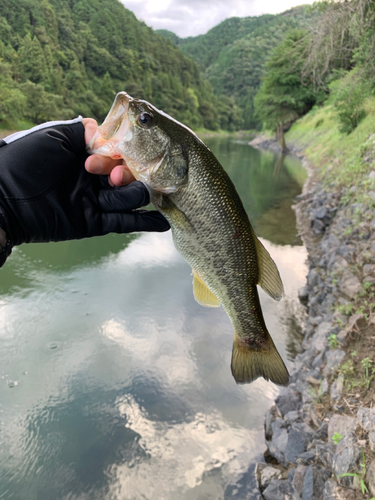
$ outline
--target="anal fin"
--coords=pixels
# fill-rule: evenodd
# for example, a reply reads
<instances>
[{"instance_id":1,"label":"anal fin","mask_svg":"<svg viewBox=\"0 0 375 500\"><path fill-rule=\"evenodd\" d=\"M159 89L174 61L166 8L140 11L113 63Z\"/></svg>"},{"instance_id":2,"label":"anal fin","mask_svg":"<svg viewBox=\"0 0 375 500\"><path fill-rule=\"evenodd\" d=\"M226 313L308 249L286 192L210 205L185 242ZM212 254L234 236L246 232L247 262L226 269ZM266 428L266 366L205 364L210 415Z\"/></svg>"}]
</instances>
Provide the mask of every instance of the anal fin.
<instances>
[{"instance_id":1,"label":"anal fin","mask_svg":"<svg viewBox=\"0 0 375 500\"><path fill-rule=\"evenodd\" d=\"M208 307L220 307L220 303L216 296L211 292L194 270L193 271L193 290L194 296L196 301L203 306Z\"/></svg>"}]
</instances>

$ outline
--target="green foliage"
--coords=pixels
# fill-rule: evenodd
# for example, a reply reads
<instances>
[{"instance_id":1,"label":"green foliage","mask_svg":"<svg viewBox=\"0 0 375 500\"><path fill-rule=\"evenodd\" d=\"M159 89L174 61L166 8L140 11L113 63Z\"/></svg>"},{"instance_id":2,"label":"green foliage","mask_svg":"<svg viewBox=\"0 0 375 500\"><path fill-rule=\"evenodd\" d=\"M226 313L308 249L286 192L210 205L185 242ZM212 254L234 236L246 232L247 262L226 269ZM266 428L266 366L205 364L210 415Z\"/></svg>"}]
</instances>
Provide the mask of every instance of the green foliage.
<instances>
[{"instance_id":1,"label":"green foliage","mask_svg":"<svg viewBox=\"0 0 375 500\"><path fill-rule=\"evenodd\" d=\"M332 437L332 439L336 445L343 439L343 436L340 434L336 432L335 432Z\"/></svg>"},{"instance_id":2,"label":"green foliage","mask_svg":"<svg viewBox=\"0 0 375 500\"><path fill-rule=\"evenodd\" d=\"M296 29L289 32L284 39L274 50L269 60L266 64L266 74L259 91L255 98L255 112L266 128L275 130L280 123L291 123L312 108L319 97L315 93L311 82L303 80L301 74L303 60L302 55L306 47L307 40L306 31L300 29Z\"/></svg>"},{"instance_id":3,"label":"green foliage","mask_svg":"<svg viewBox=\"0 0 375 500\"><path fill-rule=\"evenodd\" d=\"M216 95L220 96L220 112L223 119L231 111L227 107L223 110L222 96L226 96L238 109L227 126L248 129L261 128L261 123L254 113L254 98L259 89L264 72L264 66L272 51L290 29L308 25L315 14L306 14L304 7L298 7L278 15L272 15L268 14L256 17L248 17L242 18L236 17L225 20L206 34L182 39L172 33L165 30L158 30L159 34L168 38L175 44L187 55L193 58L200 66L203 76L208 79L214 89Z\"/></svg>"},{"instance_id":4,"label":"green foliage","mask_svg":"<svg viewBox=\"0 0 375 500\"><path fill-rule=\"evenodd\" d=\"M2 98L0 105L0 121L15 122L21 119L28 119L36 122L81 114L102 120L108 111L116 93L125 90L135 97L146 99L191 127L224 128L237 128L241 123L232 101L223 105L215 95L210 84L202 79L197 65L168 40L160 36L141 22L117 0L81 0L73 2L65 0L1 0L0 5L0 62L1 66L0 87Z\"/></svg>"},{"instance_id":5,"label":"green foliage","mask_svg":"<svg viewBox=\"0 0 375 500\"><path fill-rule=\"evenodd\" d=\"M332 334L328 336L327 339L329 343L330 348L332 349L336 349L338 346L338 342L336 334Z\"/></svg>"},{"instance_id":6,"label":"green foliage","mask_svg":"<svg viewBox=\"0 0 375 500\"><path fill-rule=\"evenodd\" d=\"M339 125L340 132L349 134L357 127L360 122L366 115L363 105L364 101L370 94L370 87L368 81L363 79L359 74L356 68L343 77L334 81L329 85L330 93L329 103L333 106Z\"/></svg>"}]
</instances>

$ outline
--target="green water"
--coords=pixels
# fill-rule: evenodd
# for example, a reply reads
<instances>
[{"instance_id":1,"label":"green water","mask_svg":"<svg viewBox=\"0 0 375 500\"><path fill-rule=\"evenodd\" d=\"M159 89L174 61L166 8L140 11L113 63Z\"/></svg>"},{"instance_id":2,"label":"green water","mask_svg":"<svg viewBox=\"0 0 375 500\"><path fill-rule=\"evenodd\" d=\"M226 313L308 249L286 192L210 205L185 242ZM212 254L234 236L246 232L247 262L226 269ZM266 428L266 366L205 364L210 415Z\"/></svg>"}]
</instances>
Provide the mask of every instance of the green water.
<instances>
[{"instance_id":1,"label":"green water","mask_svg":"<svg viewBox=\"0 0 375 500\"><path fill-rule=\"evenodd\" d=\"M246 386L236 386L230 372L232 327L223 310L202 308L194 301L189 267L175 251L169 233L161 234L114 235L75 242L27 245L17 248L0 272L0 500L162 500L237 499L252 498L254 462L261 459L264 449L263 416L278 390L273 384L260 380ZM272 153L260 153L243 142L224 139L209 139L207 143L228 171L237 188L257 232L277 263L285 286L285 297L278 304L261 291L261 301L267 325L284 359L289 364L303 313L297 299L297 289L304 284L306 251L297 237L292 206L294 196L300 193L305 174L298 160L287 158L281 163Z\"/></svg>"}]
</instances>

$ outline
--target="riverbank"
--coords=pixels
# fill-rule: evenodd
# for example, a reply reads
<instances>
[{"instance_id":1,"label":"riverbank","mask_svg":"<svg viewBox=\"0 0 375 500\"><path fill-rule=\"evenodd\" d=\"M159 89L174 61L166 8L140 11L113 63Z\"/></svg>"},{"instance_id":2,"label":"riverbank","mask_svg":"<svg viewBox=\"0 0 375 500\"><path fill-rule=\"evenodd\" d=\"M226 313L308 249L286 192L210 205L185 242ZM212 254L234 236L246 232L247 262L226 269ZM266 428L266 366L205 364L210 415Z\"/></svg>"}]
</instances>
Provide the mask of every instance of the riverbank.
<instances>
[{"instance_id":1,"label":"riverbank","mask_svg":"<svg viewBox=\"0 0 375 500\"><path fill-rule=\"evenodd\" d=\"M307 248L309 269L306 286L300 291L300 300L306 305L308 313L304 335L303 352L296 357L289 387L283 389L265 418L266 462L257 465L258 484L265 500L292 499L368 499L375 496L375 411L374 407L375 345L375 182L375 137L370 132L373 122L373 115L355 131L356 138L346 136L341 139L340 147L331 146L340 139L329 109L322 108L301 120L286 136L290 150L301 157L310 175L295 206L299 232ZM255 146L275 150L279 147L275 139L267 137L257 139ZM325 130L316 130L325 123ZM356 148L349 148L356 141Z\"/></svg>"}]
</instances>

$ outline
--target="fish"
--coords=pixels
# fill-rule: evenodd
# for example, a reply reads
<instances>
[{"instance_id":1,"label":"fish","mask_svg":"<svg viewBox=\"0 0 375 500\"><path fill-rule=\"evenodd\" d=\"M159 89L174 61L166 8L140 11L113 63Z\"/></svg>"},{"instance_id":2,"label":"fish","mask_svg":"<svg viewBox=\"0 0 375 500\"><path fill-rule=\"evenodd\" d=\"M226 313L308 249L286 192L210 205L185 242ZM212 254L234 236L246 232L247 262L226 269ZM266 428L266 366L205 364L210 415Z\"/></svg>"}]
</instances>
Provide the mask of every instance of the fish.
<instances>
[{"instance_id":1,"label":"fish","mask_svg":"<svg viewBox=\"0 0 375 500\"><path fill-rule=\"evenodd\" d=\"M279 301L283 294L283 285L276 265L254 231L236 189L224 169L211 151L193 131L161 110L144 100L133 98L125 92L119 92L107 116L89 144L89 152L123 160L136 179L144 182L150 191L150 199L155 208L163 214L170 224L175 247L192 268L194 297L199 304L208 307L223 307L233 326L234 334L231 364L232 375L238 384L249 383L260 377L279 385L287 385L289 380L288 371L266 327L257 290L257 284L274 299Z\"/></svg>"}]
</instances>

